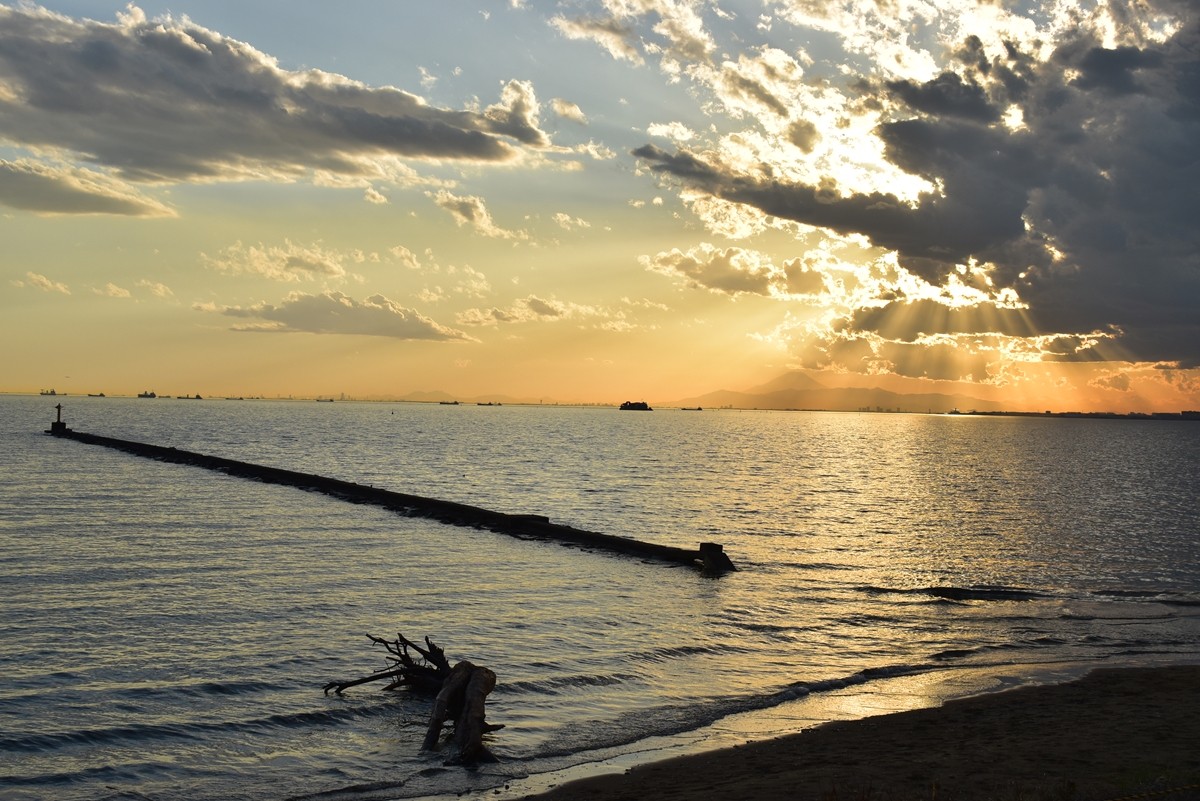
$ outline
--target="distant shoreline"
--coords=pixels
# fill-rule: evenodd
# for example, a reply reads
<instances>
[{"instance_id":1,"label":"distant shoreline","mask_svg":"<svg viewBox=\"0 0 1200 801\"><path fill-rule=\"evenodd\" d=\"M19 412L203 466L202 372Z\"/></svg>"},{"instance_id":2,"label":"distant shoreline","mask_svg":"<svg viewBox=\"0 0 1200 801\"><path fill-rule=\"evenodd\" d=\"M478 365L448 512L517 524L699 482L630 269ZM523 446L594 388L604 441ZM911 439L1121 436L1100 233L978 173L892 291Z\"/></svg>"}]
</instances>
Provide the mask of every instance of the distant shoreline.
<instances>
[{"instance_id":1,"label":"distant shoreline","mask_svg":"<svg viewBox=\"0 0 1200 801\"><path fill-rule=\"evenodd\" d=\"M1200 410L1184 410L1176 412L1118 412L978 410L924 411L898 408L866 407L852 409L793 407L743 406L679 406L671 403L657 402L653 406L661 411L762 411L891 414L907 414L931 416L964 416L1060 418L1175 421L1200 421ZM441 405L498 407L503 406L561 408L618 408L618 403L584 402L539 402L515 400L487 401L472 399L455 403L439 400L423 399L342 397L335 400L347 403ZM325 396L300 397L264 396L227 396L215 395L175 396L179 398L219 401L330 402L336 399ZM136 399L135 395L97 395L85 393L45 395L28 391L0 391L0 396L44 397L77 399L81 398ZM175 398L165 395L150 400Z\"/></svg>"}]
</instances>

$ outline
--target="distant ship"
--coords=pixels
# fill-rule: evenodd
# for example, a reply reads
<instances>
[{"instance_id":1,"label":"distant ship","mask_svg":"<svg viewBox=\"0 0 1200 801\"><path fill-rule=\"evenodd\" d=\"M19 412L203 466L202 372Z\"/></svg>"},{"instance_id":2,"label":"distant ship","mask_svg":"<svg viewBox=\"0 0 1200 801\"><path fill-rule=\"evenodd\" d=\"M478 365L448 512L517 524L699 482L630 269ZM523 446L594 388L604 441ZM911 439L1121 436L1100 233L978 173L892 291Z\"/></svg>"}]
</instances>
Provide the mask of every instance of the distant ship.
<instances>
[{"instance_id":1,"label":"distant ship","mask_svg":"<svg viewBox=\"0 0 1200 801\"><path fill-rule=\"evenodd\" d=\"M156 398L157 396L155 392L149 391L138 393L137 398Z\"/></svg>"},{"instance_id":2,"label":"distant ship","mask_svg":"<svg viewBox=\"0 0 1200 801\"><path fill-rule=\"evenodd\" d=\"M41 390L39 395L46 396L53 396L58 395L54 389L48 390Z\"/></svg>"},{"instance_id":3,"label":"distant ship","mask_svg":"<svg viewBox=\"0 0 1200 801\"><path fill-rule=\"evenodd\" d=\"M646 402L642 401L635 402L631 401L625 401L620 405L619 410L626 410L651 411L653 410Z\"/></svg>"},{"instance_id":4,"label":"distant ship","mask_svg":"<svg viewBox=\"0 0 1200 801\"><path fill-rule=\"evenodd\" d=\"M318 402L334 402L334 398L316 398L317 403Z\"/></svg>"},{"instance_id":5,"label":"distant ship","mask_svg":"<svg viewBox=\"0 0 1200 801\"><path fill-rule=\"evenodd\" d=\"M204 398L198 394L196 395L189 395L177 396L177 399L194 399L199 400Z\"/></svg>"},{"instance_id":6,"label":"distant ship","mask_svg":"<svg viewBox=\"0 0 1200 801\"><path fill-rule=\"evenodd\" d=\"M105 397L105 394L102 392L95 394L90 393L86 396L88 397Z\"/></svg>"},{"instance_id":7,"label":"distant ship","mask_svg":"<svg viewBox=\"0 0 1200 801\"><path fill-rule=\"evenodd\" d=\"M455 400L450 401L439 401L439 405L459 405L459 401Z\"/></svg>"}]
</instances>

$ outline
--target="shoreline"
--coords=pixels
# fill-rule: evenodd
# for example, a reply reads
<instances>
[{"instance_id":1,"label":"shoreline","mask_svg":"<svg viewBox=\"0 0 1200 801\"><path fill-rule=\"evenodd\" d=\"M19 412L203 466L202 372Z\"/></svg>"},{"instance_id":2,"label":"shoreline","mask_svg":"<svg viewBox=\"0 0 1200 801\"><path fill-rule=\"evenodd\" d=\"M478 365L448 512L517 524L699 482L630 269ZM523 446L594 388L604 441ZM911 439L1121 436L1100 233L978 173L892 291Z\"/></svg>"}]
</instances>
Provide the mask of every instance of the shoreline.
<instances>
[{"instance_id":1,"label":"shoreline","mask_svg":"<svg viewBox=\"0 0 1200 801\"><path fill-rule=\"evenodd\" d=\"M532 794L503 796L531 801L621 801L637 799L672 801L726 801L743 798L771 801L787 799L906 799L1038 801L1042 799L1108 799L1189 786L1186 791L1147 797L1175 801L1200 798L1200 670L1200 663L1174 666L1102 668L1063 683L1030 685L945 701L941 705L829 722L790 735L639 763L621 773L601 773L567 781Z\"/></svg>"}]
</instances>

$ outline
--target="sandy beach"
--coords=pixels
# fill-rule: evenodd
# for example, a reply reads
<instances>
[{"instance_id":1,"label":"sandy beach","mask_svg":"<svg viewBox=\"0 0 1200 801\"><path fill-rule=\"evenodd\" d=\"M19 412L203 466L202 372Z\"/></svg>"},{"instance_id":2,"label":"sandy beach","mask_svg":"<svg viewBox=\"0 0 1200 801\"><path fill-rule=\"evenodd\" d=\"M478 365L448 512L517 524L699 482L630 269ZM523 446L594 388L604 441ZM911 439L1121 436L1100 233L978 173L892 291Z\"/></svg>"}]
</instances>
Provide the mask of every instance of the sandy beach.
<instances>
[{"instance_id":1,"label":"sandy beach","mask_svg":"<svg viewBox=\"0 0 1200 801\"><path fill-rule=\"evenodd\" d=\"M1156 668L1103 669L1062 685L1027 687L948 703L943 706L824 725L791 736L639 766L622 773L573 781L531 798L546 801L604 801L662 799L666 801L806 800L879 801L918 799L989 801L1054 801L1139 798L1173 801L1200 799L1200 665Z\"/></svg>"}]
</instances>

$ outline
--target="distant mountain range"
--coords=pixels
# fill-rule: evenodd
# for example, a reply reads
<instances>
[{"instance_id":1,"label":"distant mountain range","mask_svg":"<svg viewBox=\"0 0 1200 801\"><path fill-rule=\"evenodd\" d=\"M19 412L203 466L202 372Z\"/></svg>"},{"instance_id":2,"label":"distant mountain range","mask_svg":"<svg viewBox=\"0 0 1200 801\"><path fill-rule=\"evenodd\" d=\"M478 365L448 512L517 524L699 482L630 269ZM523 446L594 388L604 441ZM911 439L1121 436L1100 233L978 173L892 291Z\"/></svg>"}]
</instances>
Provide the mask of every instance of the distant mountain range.
<instances>
[{"instance_id":1,"label":"distant mountain range","mask_svg":"<svg viewBox=\"0 0 1200 801\"><path fill-rule=\"evenodd\" d=\"M652 406L750 409L856 411L865 410L944 413L956 409L963 411L1002 411L1001 404L961 394L921 393L899 393L877 388L829 388L802 372L791 371L763 384L740 391L720 390L697 396L671 401L661 400L652 402ZM505 404L556 403L550 399L535 399L498 395L485 395L469 398L452 396L444 392L429 391L406 394L401 400L433 403L457 400L465 404L484 403Z\"/></svg>"},{"instance_id":2,"label":"distant mountain range","mask_svg":"<svg viewBox=\"0 0 1200 801\"><path fill-rule=\"evenodd\" d=\"M786 409L847 411L870 410L943 413L953 410L1002 411L1002 404L959 394L925 393L900 393L877 388L829 388L802 372L793 371L784 374L764 384L741 391L721 390L662 405L713 408L763 409L782 410Z\"/></svg>"}]
</instances>

